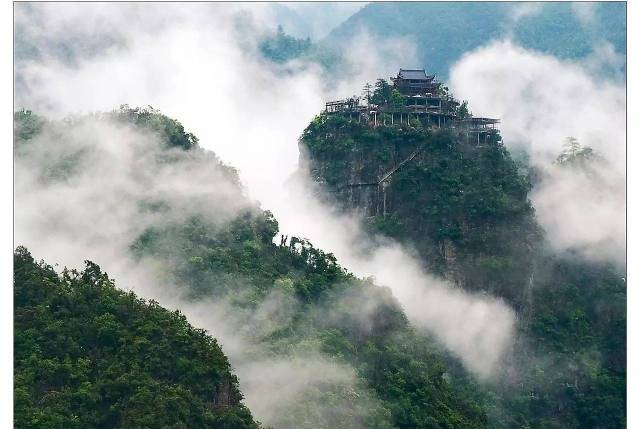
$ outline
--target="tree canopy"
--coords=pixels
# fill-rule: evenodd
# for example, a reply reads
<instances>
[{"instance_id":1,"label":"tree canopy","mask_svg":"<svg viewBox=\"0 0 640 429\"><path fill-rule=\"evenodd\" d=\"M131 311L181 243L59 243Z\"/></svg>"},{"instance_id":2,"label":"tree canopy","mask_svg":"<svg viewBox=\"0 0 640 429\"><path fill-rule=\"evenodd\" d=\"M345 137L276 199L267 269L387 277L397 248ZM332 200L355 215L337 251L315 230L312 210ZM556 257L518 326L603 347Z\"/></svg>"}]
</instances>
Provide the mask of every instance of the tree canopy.
<instances>
[{"instance_id":1,"label":"tree canopy","mask_svg":"<svg viewBox=\"0 0 640 429\"><path fill-rule=\"evenodd\" d=\"M231 372L229 362L215 340L202 330L192 327L180 312L164 310L157 302L139 299L133 292L125 292L116 288L112 280L95 263L87 261L84 271L64 270L60 276L47 263L35 261L25 247L18 247L14 254L14 381L15 426L22 428L153 428L157 427L258 428L247 408L242 405L237 379Z\"/></svg>"}]
</instances>

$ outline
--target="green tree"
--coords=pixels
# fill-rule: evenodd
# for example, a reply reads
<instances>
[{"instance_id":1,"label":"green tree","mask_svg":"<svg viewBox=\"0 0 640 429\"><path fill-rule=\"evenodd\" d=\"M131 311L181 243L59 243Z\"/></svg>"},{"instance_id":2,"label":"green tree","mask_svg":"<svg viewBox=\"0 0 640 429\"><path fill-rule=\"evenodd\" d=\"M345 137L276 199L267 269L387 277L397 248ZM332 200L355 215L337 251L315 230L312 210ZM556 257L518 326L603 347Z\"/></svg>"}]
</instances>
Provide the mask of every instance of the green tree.
<instances>
[{"instance_id":1,"label":"green tree","mask_svg":"<svg viewBox=\"0 0 640 429\"><path fill-rule=\"evenodd\" d=\"M363 89L362 94L367 103L367 105L371 104L372 94L372 88L373 88L371 84L367 82L364 86Z\"/></svg>"},{"instance_id":2,"label":"green tree","mask_svg":"<svg viewBox=\"0 0 640 429\"><path fill-rule=\"evenodd\" d=\"M466 119L472 116L468 106L468 101L464 100L459 106L456 112L456 117L459 119Z\"/></svg>"},{"instance_id":3,"label":"green tree","mask_svg":"<svg viewBox=\"0 0 640 429\"><path fill-rule=\"evenodd\" d=\"M392 86L384 79L377 79L374 86L374 91L371 100L372 103L378 105L382 105L390 103L391 99L392 90Z\"/></svg>"},{"instance_id":4,"label":"green tree","mask_svg":"<svg viewBox=\"0 0 640 429\"><path fill-rule=\"evenodd\" d=\"M29 110L23 109L14 113L14 142L19 142L17 141L25 142L29 140L39 133L46 121L41 117Z\"/></svg>"},{"instance_id":5,"label":"green tree","mask_svg":"<svg viewBox=\"0 0 640 429\"><path fill-rule=\"evenodd\" d=\"M397 89L393 89L391 92L391 96L390 100L393 107L398 108L403 107L405 98Z\"/></svg>"},{"instance_id":6,"label":"green tree","mask_svg":"<svg viewBox=\"0 0 640 429\"><path fill-rule=\"evenodd\" d=\"M580 165L585 166L585 163L592 160L604 161L604 159L591 148L587 146L582 147L576 138L568 136L563 145L563 150L555 161L556 164L563 165Z\"/></svg>"}]
</instances>

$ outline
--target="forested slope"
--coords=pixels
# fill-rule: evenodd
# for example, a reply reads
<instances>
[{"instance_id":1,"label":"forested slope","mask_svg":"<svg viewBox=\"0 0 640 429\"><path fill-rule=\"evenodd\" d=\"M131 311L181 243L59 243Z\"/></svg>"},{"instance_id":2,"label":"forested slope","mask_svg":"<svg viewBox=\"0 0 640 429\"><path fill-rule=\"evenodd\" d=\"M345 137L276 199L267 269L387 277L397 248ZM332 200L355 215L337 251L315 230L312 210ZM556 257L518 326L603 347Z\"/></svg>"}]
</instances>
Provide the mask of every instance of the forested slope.
<instances>
[{"instance_id":1,"label":"forested slope","mask_svg":"<svg viewBox=\"0 0 640 429\"><path fill-rule=\"evenodd\" d=\"M14 254L14 380L15 428L152 428L157 427L258 428L247 408L243 406L237 379L231 372L230 364L215 340L202 330L192 327L181 313L166 310L153 301L140 300L134 293L120 291L97 264L87 261L84 271L64 270L60 276L47 263L35 261L26 248L18 247Z\"/></svg>"},{"instance_id":2,"label":"forested slope","mask_svg":"<svg viewBox=\"0 0 640 429\"><path fill-rule=\"evenodd\" d=\"M489 136L482 145L466 142L466 137L456 135L450 131L437 132L417 126L371 127L351 122L341 115L323 115L317 117L304 132L301 141L301 149L309 154L311 175L315 180L326 185L332 200L348 208L362 210L369 229L412 244L422 255L425 267L452 280L469 290L485 290L505 297L515 304L523 300L517 286L529 279L531 248L540 237L527 194L530 186L526 178L518 174L518 169L496 134ZM349 186L375 181L417 150L417 156L393 174L385 186Z\"/></svg>"},{"instance_id":3,"label":"forested slope","mask_svg":"<svg viewBox=\"0 0 640 429\"><path fill-rule=\"evenodd\" d=\"M122 206L132 203L134 214L127 215L128 222L109 226L122 236L131 223L144 225L132 237L123 256L128 261L155 270L158 295L169 288L180 294L183 306L207 305L245 346L241 358L258 362L278 359L290 362L321 360L340 368L346 376L336 379L328 372L326 381L307 386L286 401L272 404L278 410L265 425L286 428L332 428L441 427L476 428L488 426L487 408L482 393L455 358L451 357L427 334L413 330L390 291L347 273L332 255L314 248L307 240L293 237L281 246L273 243L279 228L273 216L245 198L235 172L199 146L197 139L176 122L153 110L124 107L117 111L64 121L50 121L24 110L15 114L17 170L30 164L39 186L65 183L79 186L104 162L91 154L101 147L84 146L90 138L74 141L79 129L115 133L124 125L128 137L135 131L156 138L159 149L147 148L146 153L133 151L134 179L144 181L143 194L116 192ZM191 202L166 193L157 193L147 180L165 175L165 166L175 175L185 164L184 176L192 188L198 185L193 176L198 168L219 170L215 190L225 189L223 196L195 193ZM108 325L111 355L126 353L118 348L133 341L136 333L119 326L118 313L112 315L96 302L87 303L86 313L57 312L55 326L93 326L101 320ZM52 282L69 283L95 297L86 283L103 285L111 306L119 310L118 299L133 301L133 295L118 292L92 263L84 274L71 274L59 281L51 269L27 263L31 270L43 271ZM30 416L37 410L35 393L38 388L35 378L26 378L16 386L21 415ZM159 365L170 373L174 366L192 376L194 371L213 370L166 352ZM155 408L156 419L187 418L216 419L194 399L179 417L165 415L162 407ZM18 339L48 323L45 317L36 320L27 317L16 326ZM107 421L110 410L103 408L89 409L82 418L98 422ZM52 153L36 163L34 158L39 150L52 149L50 135L68 152ZM86 232L90 236L114 213L110 205ZM90 201L110 199L109 188L86 190ZM157 308L155 304L140 304L128 310L128 317L138 320L148 307ZM141 350L127 348L132 360L156 362ZM73 402L55 403L60 415L72 416ZM54 350L60 350L67 338L59 334L47 341ZM131 391L110 392L112 400L133 398ZM35 371L39 363L19 361L20 371ZM88 358L83 345L69 363ZM139 323L154 336L156 322L143 323ZM173 313L160 313L176 323L185 321ZM44 301L41 306L45 313L56 309ZM266 391L264 401L281 393ZM79 386L69 389L69 395L77 395ZM235 207L231 213L218 206ZM184 347L194 347L186 337ZM148 176L143 173L147 168L155 172ZM245 424L252 424L247 411ZM206 183L202 189L215 189Z\"/></svg>"},{"instance_id":4,"label":"forested slope","mask_svg":"<svg viewBox=\"0 0 640 429\"><path fill-rule=\"evenodd\" d=\"M577 254L555 254L545 245L546 235L535 219L535 212L527 196L537 173L525 163L513 161L497 132L479 142L453 130L434 130L422 128L420 124L371 127L351 121L340 115L319 114L301 135L300 146L308 158L307 167L314 180L322 185L324 198L348 211L358 213L369 232L390 237L418 251L425 268L467 290L491 294L507 299L518 312L518 336L513 355L513 371L506 369L493 389L490 424L500 427L624 427L626 399L626 295L625 272L617 265L586 260ZM557 162L564 168L585 168L597 158L587 149L562 155ZM386 183L374 184L417 149L418 155L395 172Z\"/></svg>"}]
</instances>

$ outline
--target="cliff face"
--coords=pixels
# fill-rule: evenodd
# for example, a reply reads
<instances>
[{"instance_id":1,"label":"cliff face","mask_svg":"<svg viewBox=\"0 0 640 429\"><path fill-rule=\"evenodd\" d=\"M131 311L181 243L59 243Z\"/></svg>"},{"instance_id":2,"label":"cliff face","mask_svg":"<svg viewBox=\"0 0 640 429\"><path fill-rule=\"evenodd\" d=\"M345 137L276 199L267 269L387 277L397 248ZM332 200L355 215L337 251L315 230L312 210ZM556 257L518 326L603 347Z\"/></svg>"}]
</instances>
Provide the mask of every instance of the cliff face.
<instances>
[{"instance_id":1,"label":"cliff face","mask_svg":"<svg viewBox=\"0 0 640 429\"><path fill-rule=\"evenodd\" d=\"M345 209L360 213L365 224L372 232L390 236L417 248L427 269L442 275L467 289L492 292L518 304L523 300L522 288L532 270L530 253L539 236L527 194L530 186L526 178L519 174L515 164L502 144L498 134L491 134L481 145L451 131L436 131L404 126L373 128L350 121L340 115L323 115L317 117L304 132L300 142L301 150L308 158L307 165L314 180L322 184L328 199Z\"/></svg>"}]
</instances>

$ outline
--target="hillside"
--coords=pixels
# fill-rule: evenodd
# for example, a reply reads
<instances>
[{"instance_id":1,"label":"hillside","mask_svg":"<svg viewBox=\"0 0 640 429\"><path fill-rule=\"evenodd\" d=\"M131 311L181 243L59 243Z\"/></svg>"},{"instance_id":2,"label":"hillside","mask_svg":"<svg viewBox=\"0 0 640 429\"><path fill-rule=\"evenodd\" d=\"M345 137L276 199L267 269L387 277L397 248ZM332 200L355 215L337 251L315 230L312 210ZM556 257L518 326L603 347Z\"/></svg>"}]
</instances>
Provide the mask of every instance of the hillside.
<instances>
[{"instance_id":1,"label":"hillside","mask_svg":"<svg viewBox=\"0 0 640 429\"><path fill-rule=\"evenodd\" d=\"M492 40L510 36L518 45L566 59L583 59L594 52L597 45L604 42L610 43L617 53L626 54L626 8L624 2L582 4L573 9L572 3L540 3L518 4L506 2L414 2L408 3L376 2L367 5L336 28L320 44L324 46L337 48L343 46L360 31L364 30L381 38L406 37L416 44L418 64L425 64L442 79L446 79L451 65L467 52L487 44Z\"/></svg>"},{"instance_id":2,"label":"hillside","mask_svg":"<svg viewBox=\"0 0 640 429\"><path fill-rule=\"evenodd\" d=\"M214 333L224 331L233 333L224 341L237 345L230 356L231 364L237 367L241 386L260 386L259 395L244 391L253 414L266 425L281 428L488 427L487 406L479 388L451 355L430 337L412 328L389 290L347 273L331 254L320 251L303 238L277 239L278 224L272 215L244 197L235 172L199 146L197 138L185 131L181 124L153 110L124 107L117 111L54 122L22 110L15 115L17 188L35 185L40 193L50 189L77 199L73 207L85 207L83 216L93 220L81 226L76 222L68 226L76 247L88 252L105 245L104 255L119 254L126 264L144 268L143 289L150 295L179 294L181 309L202 309L216 321L211 324ZM63 225L72 212L56 218L67 206L41 213L45 228L54 228L58 237L67 235ZM60 323L92 326L93 314L56 313ZM36 319L25 319L19 330L26 333L38 326ZM182 362L190 368L200 364L169 358L162 363L170 367ZM58 405L62 414L70 415L72 404L67 401ZM104 168L117 168L109 183L104 182ZM17 217L34 216L17 203ZM21 388L36 389L36 380L27 378ZM57 336L50 345L57 350L65 339ZM105 410L97 410L90 418L106 419ZM289 392L290 381L300 377L300 386ZM108 286L111 295L131 297ZM76 235L81 227L88 244ZM115 330L114 339L129 334ZM142 317L135 308L129 317ZM124 248L115 246L125 236ZM98 270L91 264L89 273Z\"/></svg>"},{"instance_id":3,"label":"hillside","mask_svg":"<svg viewBox=\"0 0 640 429\"><path fill-rule=\"evenodd\" d=\"M349 114L321 113L310 123L301 136L300 145L308 172L321 187L321 197L347 212L356 213L370 234L390 237L417 251L426 269L468 290L503 297L518 311L518 337L514 350L512 365L491 389L489 422L498 427L552 427L573 428L625 426L626 386L626 287L623 271L614 265L592 262L571 254L555 254L547 249L545 233L537 222L528 194L536 172L525 163L513 161L498 132L489 132L481 139L469 139L463 129L428 127L418 121L373 126L373 122L349 120ZM583 168L591 160L579 158L574 164L565 153L557 161L566 168Z\"/></svg>"},{"instance_id":4,"label":"hillside","mask_svg":"<svg viewBox=\"0 0 640 429\"><path fill-rule=\"evenodd\" d=\"M36 262L25 248L19 246L14 253L14 321L15 427L25 428L150 427L258 428L249 411L242 403L237 380L226 357L215 340L204 332L191 326L180 312L171 312L159 306L157 302L139 299L134 293L120 291L98 265L87 261L84 271L66 270L60 275L44 262Z\"/></svg>"},{"instance_id":5,"label":"hillside","mask_svg":"<svg viewBox=\"0 0 640 429\"><path fill-rule=\"evenodd\" d=\"M410 243L422 254L425 267L454 281L468 290L482 290L506 297L513 303L521 305L524 298L516 286L525 283L531 269L531 248L539 238L527 192L530 186L526 178L518 174L518 169L499 139L499 135L493 135L482 145L458 143L466 138L449 131L437 132L419 127L403 126L373 128L352 122L341 116L323 114L316 118L304 132L301 141L302 150L309 153L309 168L313 178L326 186L331 199L347 208L361 211L369 230ZM384 186L344 186L371 183L416 151L418 155L397 171Z\"/></svg>"}]
</instances>

